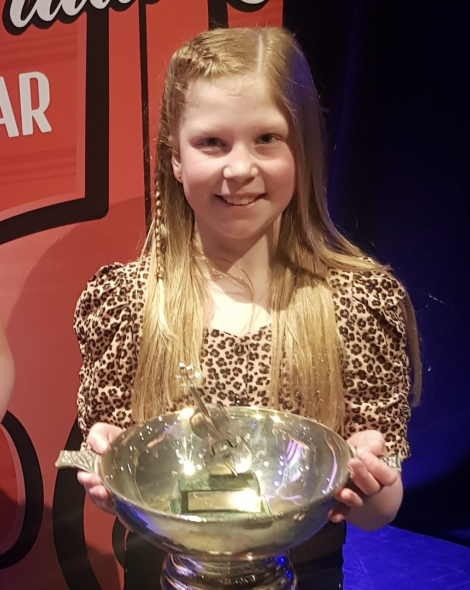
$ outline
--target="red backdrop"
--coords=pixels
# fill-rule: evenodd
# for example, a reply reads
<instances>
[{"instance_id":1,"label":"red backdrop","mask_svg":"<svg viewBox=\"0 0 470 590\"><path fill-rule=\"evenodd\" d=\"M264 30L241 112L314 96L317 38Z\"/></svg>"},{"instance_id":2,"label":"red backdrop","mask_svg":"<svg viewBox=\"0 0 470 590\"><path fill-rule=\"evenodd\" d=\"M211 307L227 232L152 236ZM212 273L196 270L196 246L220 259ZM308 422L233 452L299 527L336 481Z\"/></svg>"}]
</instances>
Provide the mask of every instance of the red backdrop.
<instances>
[{"instance_id":1,"label":"red backdrop","mask_svg":"<svg viewBox=\"0 0 470 590\"><path fill-rule=\"evenodd\" d=\"M182 42L217 22L227 26L282 24L282 0L247 1L236 0L168 0L122 3L77 2L74 6L67 2L1 0L3 19L0 29L0 314L5 324L18 372L10 407L0 430L0 587L10 590L95 590L116 590L122 586L122 571L119 561L119 543L112 541L114 519L85 502L72 471L57 473L53 465L60 449L78 445L75 396L78 384L79 352L71 327L75 303L86 282L101 264L135 258L145 234L145 217L151 206L151 172L162 81L168 57Z\"/></svg>"}]
</instances>

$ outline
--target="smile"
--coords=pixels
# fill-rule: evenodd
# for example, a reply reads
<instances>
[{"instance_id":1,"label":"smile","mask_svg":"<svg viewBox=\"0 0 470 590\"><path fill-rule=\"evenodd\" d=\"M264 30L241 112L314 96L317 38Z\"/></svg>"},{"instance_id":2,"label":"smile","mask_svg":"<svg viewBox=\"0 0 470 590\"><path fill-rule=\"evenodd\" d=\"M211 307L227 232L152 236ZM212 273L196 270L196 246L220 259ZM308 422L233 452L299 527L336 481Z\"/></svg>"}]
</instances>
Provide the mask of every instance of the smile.
<instances>
[{"instance_id":1,"label":"smile","mask_svg":"<svg viewBox=\"0 0 470 590\"><path fill-rule=\"evenodd\" d=\"M229 204L235 206L245 206L253 203L259 199L259 198L264 196L264 194L259 195L253 195L233 196L227 195L229 196L215 195L220 199Z\"/></svg>"}]
</instances>

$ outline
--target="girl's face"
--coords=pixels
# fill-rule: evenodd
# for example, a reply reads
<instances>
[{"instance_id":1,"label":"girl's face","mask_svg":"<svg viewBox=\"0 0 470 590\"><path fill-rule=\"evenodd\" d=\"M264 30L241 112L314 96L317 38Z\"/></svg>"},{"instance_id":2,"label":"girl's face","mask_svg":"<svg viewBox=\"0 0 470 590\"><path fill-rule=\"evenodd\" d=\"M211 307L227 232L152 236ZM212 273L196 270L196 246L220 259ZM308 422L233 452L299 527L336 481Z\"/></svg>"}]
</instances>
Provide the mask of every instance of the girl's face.
<instances>
[{"instance_id":1,"label":"girl's face","mask_svg":"<svg viewBox=\"0 0 470 590\"><path fill-rule=\"evenodd\" d=\"M216 82L198 81L189 86L187 100L176 138L172 161L175 178L183 184L186 199L194 212L198 229L202 242L213 246L228 240L244 241L248 244L271 235L278 219L291 200L295 189L295 163L292 149L289 144L289 123L270 96L265 82L252 76L230 77Z\"/></svg>"}]
</instances>

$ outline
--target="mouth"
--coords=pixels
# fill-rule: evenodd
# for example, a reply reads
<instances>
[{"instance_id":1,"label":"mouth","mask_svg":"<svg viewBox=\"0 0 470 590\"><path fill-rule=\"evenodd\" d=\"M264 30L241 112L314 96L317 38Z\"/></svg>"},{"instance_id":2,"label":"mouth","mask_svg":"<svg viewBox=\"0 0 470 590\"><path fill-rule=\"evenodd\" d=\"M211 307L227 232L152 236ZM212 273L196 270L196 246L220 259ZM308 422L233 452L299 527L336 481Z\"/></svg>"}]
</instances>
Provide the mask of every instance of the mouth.
<instances>
[{"instance_id":1,"label":"mouth","mask_svg":"<svg viewBox=\"0 0 470 590\"><path fill-rule=\"evenodd\" d=\"M251 205L259 199L265 196L265 193L261 194L253 195L228 195L224 196L215 194L216 198L228 204L229 205L238 207Z\"/></svg>"}]
</instances>

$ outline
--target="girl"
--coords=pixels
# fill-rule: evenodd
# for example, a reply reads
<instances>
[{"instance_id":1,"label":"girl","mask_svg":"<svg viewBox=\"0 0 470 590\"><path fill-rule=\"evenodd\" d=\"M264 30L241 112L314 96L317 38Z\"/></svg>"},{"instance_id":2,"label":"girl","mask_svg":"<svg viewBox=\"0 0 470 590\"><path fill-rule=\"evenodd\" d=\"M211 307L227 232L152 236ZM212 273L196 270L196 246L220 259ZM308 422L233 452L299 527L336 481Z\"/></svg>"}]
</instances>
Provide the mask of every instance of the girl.
<instances>
[{"instance_id":1,"label":"girl","mask_svg":"<svg viewBox=\"0 0 470 590\"><path fill-rule=\"evenodd\" d=\"M331 222L326 207L320 106L306 59L291 35L281 28L216 30L201 34L178 50L170 61L165 82L157 149L155 217L141 259L126 265L115 264L99 270L77 303L75 328L84 361L78 398L79 420L87 445L102 454L124 427L189 404L175 379L180 361L198 366L205 377L205 394L207 403L267 406L310 416L338 430L358 451L350 466L355 486L338 491L339 506L330 513L331 524L292 554L302 588L342 588L341 547L344 540L344 519L366 530L383 526L393 519L402 501L402 481L396 467L409 453L405 431L410 412L407 400L410 388L406 339L416 351L415 319L404 291L386 269L370 259L340 235ZM113 512L112 503L98 476L79 472L78 477L92 500L102 509ZM414 353L415 377L420 372ZM419 379L415 379L415 395L419 389Z\"/></svg>"}]
</instances>

